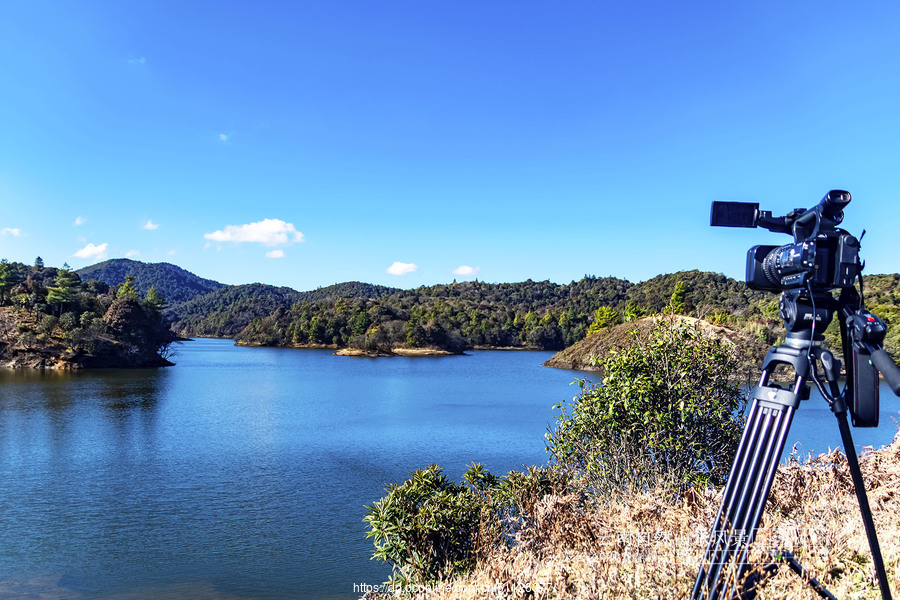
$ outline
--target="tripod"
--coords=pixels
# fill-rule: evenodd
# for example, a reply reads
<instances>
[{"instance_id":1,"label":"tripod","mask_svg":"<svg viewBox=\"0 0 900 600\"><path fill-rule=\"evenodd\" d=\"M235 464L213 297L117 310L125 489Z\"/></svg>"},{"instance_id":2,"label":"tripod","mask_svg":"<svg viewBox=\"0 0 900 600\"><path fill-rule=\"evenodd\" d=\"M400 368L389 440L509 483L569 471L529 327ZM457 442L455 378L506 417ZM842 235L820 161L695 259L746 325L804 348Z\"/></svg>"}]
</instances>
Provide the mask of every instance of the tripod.
<instances>
[{"instance_id":1,"label":"tripod","mask_svg":"<svg viewBox=\"0 0 900 600\"><path fill-rule=\"evenodd\" d=\"M692 593L691 600L755 600L759 585L779 567L776 562L752 572L748 563L751 545L754 540L794 415L801 401L809 398L807 382L811 380L829 403L838 423L883 599L891 600L891 593L856 453L847 420L848 409L856 426L877 426L878 402L878 366L894 392L900 396L900 372L881 347L885 330L883 323L863 309L860 295L852 287L843 289L837 300L828 291L814 292L811 288L782 292L780 307L787 331L785 343L770 350L763 363L759 385L752 390L750 411ZM842 364L824 346L822 333L836 312L841 315L841 335L847 367L845 391L841 393L838 384ZM789 390L770 382L773 372L780 364L793 368L794 382ZM821 598L834 598L821 584L812 579L810 583ZM791 554L784 562L799 575L803 570ZM817 374L819 365L824 371L827 389Z\"/></svg>"}]
</instances>

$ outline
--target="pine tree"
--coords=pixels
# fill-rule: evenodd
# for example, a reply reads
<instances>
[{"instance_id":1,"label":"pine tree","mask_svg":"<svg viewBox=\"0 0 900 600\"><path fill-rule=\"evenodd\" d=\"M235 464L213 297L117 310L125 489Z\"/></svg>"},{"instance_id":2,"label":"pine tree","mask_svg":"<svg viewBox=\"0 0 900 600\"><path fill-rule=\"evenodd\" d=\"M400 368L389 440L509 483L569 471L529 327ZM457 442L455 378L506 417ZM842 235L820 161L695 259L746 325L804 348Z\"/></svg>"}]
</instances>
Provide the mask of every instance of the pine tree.
<instances>
[{"instance_id":1,"label":"pine tree","mask_svg":"<svg viewBox=\"0 0 900 600\"><path fill-rule=\"evenodd\" d=\"M125 282L121 285L119 287L116 293L116 299L127 299L140 300L139 292L133 283L136 277L129 275L125 277Z\"/></svg>"},{"instance_id":2,"label":"pine tree","mask_svg":"<svg viewBox=\"0 0 900 600\"><path fill-rule=\"evenodd\" d=\"M682 314L685 312L686 308L685 300L687 295L688 289L684 281L678 280L671 297L670 306L671 311L675 314Z\"/></svg>"},{"instance_id":3,"label":"pine tree","mask_svg":"<svg viewBox=\"0 0 900 600\"><path fill-rule=\"evenodd\" d=\"M144 306L156 313L161 313L168 306L162 294L157 290L155 286L151 286L146 293L144 301Z\"/></svg>"},{"instance_id":4,"label":"pine tree","mask_svg":"<svg viewBox=\"0 0 900 600\"><path fill-rule=\"evenodd\" d=\"M57 308L57 314L61 314L67 305L73 302L76 289L80 284L80 278L74 273L66 269L58 269L55 281L55 285L48 288L47 303L52 307Z\"/></svg>"},{"instance_id":5,"label":"pine tree","mask_svg":"<svg viewBox=\"0 0 900 600\"><path fill-rule=\"evenodd\" d=\"M9 263L7 259L2 259L0 262L0 305L5 305L8 299L8 295L12 288L17 282L16 272Z\"/></svg>"}]
</instances>

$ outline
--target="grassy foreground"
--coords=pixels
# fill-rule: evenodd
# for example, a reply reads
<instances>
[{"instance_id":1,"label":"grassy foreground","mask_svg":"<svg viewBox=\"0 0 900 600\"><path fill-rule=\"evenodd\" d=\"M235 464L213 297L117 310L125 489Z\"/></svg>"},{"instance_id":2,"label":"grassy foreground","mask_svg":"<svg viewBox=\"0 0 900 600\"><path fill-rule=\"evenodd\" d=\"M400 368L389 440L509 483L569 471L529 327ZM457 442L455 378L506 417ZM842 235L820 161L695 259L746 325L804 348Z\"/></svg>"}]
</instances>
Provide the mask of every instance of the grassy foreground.
<instances>
[{"instance_id":1,"label":"grassy foreground","mask_svg":"<svg viewBox=\"0 0 900 600\"><path fill-rule=\"evenodd\" d=\"M722 493L708 489L701 492L691 490L675 504L665 502L659 492L609 497L600 502L584 494L553 495L545 497L530 510L511 547L498 547L485 552L470 575L420 590L416 597L445 600L488 598L635 600L688 598ZM801 563L839 598L880 599L867 541L845 456L837 451L803 462L779 468L754 548L783 548L794 552ZM900 434L889 447L862 455L861 465L893 593L900 594ZM800 600L819 598L801 579L784 566L763 587L758 599ZM757 553L756 560L765 561L765 554Z\"/></svg>"}]
</instances>

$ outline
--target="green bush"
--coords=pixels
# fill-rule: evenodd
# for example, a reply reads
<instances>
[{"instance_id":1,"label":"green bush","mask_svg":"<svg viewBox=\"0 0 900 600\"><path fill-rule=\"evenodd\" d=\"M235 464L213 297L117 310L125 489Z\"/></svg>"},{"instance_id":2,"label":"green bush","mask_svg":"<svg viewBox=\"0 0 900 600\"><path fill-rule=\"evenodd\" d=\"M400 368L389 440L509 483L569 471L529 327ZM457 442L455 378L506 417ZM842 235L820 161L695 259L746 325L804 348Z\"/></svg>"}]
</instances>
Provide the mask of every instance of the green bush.
<instances>
[{"instance_id":1,"label":"green bush","mask_svg":"<svg viewBox=\"0 0 900 600\"><path fill-rule=\"evenodd\" d=\"M412 477L400 485L392 484L387 488L388 495L366 508L368 512L364 519L368 526L367 538L372 538L375 545L374 558L393 563L393 575L391 583L398 586L421 585L465 572L472 566L481 514L482 504L474 487L452 483L436 464L413 472Z\"/></svg>"},{"instance_id":2,"label":"green bush","mask_svg":"<svg viewBox=\"0 0 900 600\"><path fill-rule=\"evenodd\" d=\"M678 492L693 484L722 484L730 468L742 429L746 396L729 377L738 367L733 352L721 342L676 319L659 319L644 337L633 331L629 346L594 360L603 373L603 381L595 386L580 379L580 394L571 401L555 406L560 411L554 428L547 434L548 450L556 463L583 475L595 490L646 490L663 484Z\"/></svg>"},{"instance_id":3,"label":"green bush","mask_svg":"<svg viewBox=\"0 0 900 600\"><path fill-rule=\"evenodd\" d=\"M561 473L548 467L529 467L526 472L511 471L506 477L495 477L480 464L473 464L463 476L464 484L451 482L436 465L411 473L411 478L401 484L392 484L386 489L387 495L366 508L367 537L372 538L375 546L373 557L392 564L393 572L390 584L402 589L442 581L470 570L481 554L498 545L511 543L517 530L529 523L541 497L566 490L567 481Z\"/></svg>"},{"instance_id":4,"label":"green bush","mask_svg":"<svg viewBox=\"0 0 900 600\"><path fill-rule=\"evenodd\" d=\"M59 319L55 316L49 315L45 315L42 319L37 329L39 333L47 335L52 335L53 331L59 323Z\"/></svg>"},{"instance_id":5,"label":"green bush","mask_svg":"<svg viewBox=\"0 0 900 600\"><path fill-rule=\"evenodd\" d=\"M62 314L59 320L59 324L62 329L67 332L70 332L77 327L79 322L77 317L75 313L71 312L67 312Z\"/></svg>"}]
</instances>

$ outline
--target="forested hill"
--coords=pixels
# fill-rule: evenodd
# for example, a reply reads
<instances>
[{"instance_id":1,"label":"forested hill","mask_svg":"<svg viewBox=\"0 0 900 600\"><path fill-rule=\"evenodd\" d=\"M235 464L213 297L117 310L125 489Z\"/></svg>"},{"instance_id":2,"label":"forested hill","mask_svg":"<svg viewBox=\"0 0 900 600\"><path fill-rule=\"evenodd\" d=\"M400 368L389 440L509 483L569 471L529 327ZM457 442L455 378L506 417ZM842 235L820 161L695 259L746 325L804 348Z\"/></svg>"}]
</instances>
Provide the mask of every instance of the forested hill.
<instances>
[{"instance_id":1,"label":"forested hill","mask_svg":"<svg viewBox=\"0 0 900 600\"><path fill-rule=\"evenodd\" d=\"M331 301L341 298L378 298L394 294L403 291L398 288L384 286L365 283L355 281L341 283L319 288L313 290L300 293L301 299L308 302Z\"/></svg>"},{"instance_id":2,"label":"forested hill","mask_svg":"<svg viewBox=\"0 0 900 600\"><path fill-rule=\"evenodd\" d=\"M477 281L432 286L402 291L377 299L358 299L301 303L282 307L266 317L253 320L237 337L240 343L259 345L284 345L328 344L387 351L397 347L436 347L455 351L475 347L525 347L558 350L583 339L588 333L606 326L660 311L676 302L679 313L726 317L731 314L759 314L773 299L772 295L748 290L744 284L717 274L691 271L659 276L638 285L618 278L589 276L569 284L558 284L547 281L492 284Z\"/></svg>"},{"instance_id":3,"label":"forested hill","mask_svg":"<svg viewBox=\"0 0 900 600\"><path fill-rule=\"evenodd\" d=\"M426 286L408 290L351 282L304 292L258 283L234 286L221 285L195 276L172 265L149 265L135 261L106 261L117 266L136 267L121 275L132 275L139 290L165 281L158 271L169 274L183 272L194 285L188 292L176 288L164 296L170 305L167 312L175 332L190 336L229 337L248 345L294 346L326 345L388 351L397 348L438 348L455 351L478 347L564 348L603 328L666 310L743 330L766 343L775 343L784 332L778 312L778 294L750 290L744 283L718 274L695 270L661 275L637 284L619 278L587 276L567 284L538 281L493 284L476 281ZM900 345L900 275L873 275L865 277L867 305L891 326L886 346L892 352ZM198 281L216 285L216 289L199 294ZM836 336L836 323L832 324L829 335Z\"/></svg>"},{"instance_id":4,"label":"forested hill","mask_svg":"<svg viewBox=\"0 0 900 600\"><path fill-rule=\"evenodd\" d=\"M215 291L172 306L171 311L173 329L187 336L225 337L236 338L252 320L266 317L280 308L289 308L299 302L332 303L341 298L357 298L376 299L400 291L395 288L352 282L348 282L305 292L299 292L287 287L279 287L257 283L223 287Z\"/></svg>"},{"instance_id":5,"label":"forested hill","mask_svg":"<svg viewBox=\"0 0 900 600\"><path fill-rule=\"evenodd\" d=\"M279 287L255 283L235 286L226 286L212 292L173 306L170 311L174 330L186 336L235 337L252 319L266 316L280 307L292 305L300 299L300 292L287 287Z\"/></svg>"},{"instance_id":6,"label":"forested hill","mask_svg":"<svg viewBox=\"0 0 900 600\"><path fill-rule=\"evenodd\" d=\"M635 285L623 279L588 277L562 286L548 281L492 284L477 281L417 288L378 298L339 299L316 302L303 301L278 308L266 317L254 318L236 338L238 342L250 345L293 346L326 344L389 352L398 348L437 348L454 351L480 347L505 347L561 349L607 327L665 310L743 331L766 344L776 343L783 337L784 327L778 311L778 294L751 290L743 283L719 274L695 271L661 275ZM900 297L900 276L880 275L865 278L870 289L870 307L892 327L885 347L896 356L900 348L900 314L895 303ZM837 320L825 331L830 343L837 349Z\"/></svg>"},{"instance_id":7,"label":"forested hill","mask_svg":"<svg viewBox=\"0 0 900 600\"><path fill-rule=\"evenodd\" d=\"M175 331L191 336L235 337L255 318L268 316L279 307L288 307L303 300L310 302L332 301L338 298L377 298L395 293L400 289L357 282L347 282L302 292L286 287L279 287L258 283L239 285L228 285L200 277L180 267L167 263L148 263L127 259L112 259L75 271L84 280L98 280L110 286L119 286L130 276L136 289L143 295L153 286L162 295L168 306L166 313Z\"/></svg>"},{"instance_id":8,"label":"forested hill","mask_svg":"<svg viewBox=\"0 0 900 600\"><path fill-rule=\"evenodd\" d=\"M94 280L103 282L110 286L118 286L125 282L126 276L133 276L135 286L141 294L146 294L150 287L155 287L171 306L224 287L221 283L200 277L175 265L167 263L148 263L127 259L112 259L75 271L83 281Z\"/></svg>"}]
</instances>

